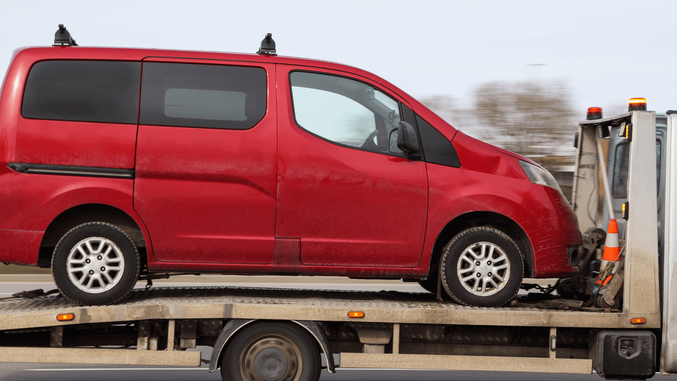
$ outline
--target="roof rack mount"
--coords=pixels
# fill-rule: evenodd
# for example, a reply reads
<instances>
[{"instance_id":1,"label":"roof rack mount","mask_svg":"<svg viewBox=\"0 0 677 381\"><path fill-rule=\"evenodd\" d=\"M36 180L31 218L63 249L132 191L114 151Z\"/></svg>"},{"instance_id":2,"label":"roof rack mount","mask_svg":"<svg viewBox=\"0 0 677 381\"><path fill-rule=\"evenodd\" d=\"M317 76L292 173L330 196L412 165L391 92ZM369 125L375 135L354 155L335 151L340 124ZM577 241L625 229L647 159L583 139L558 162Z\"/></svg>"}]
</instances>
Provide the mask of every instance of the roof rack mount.
<instances>
[{"instance_id":1,"label":"roof rack mount","mask_svg":"<svg viewBox=\"0 0 677 381\"><path fill-rule=\"evenodd\" d=\"M276 55L276 47L275 42L272 38L272 33L267 33L264 39L262 40L260 48L257 53L257 54L264 55Z\"/></svg>"},{"instance_id":2,"label":"roof rack mount","mask_svg":"<svg viewBox=\"0 0 677 381\"><path fill-rule=\"evenodd\" d=\"M59 29L56 32L53 46L78 46L74 39L71 36L63 24L58 25Z\"/></svg>"}]
</instances>

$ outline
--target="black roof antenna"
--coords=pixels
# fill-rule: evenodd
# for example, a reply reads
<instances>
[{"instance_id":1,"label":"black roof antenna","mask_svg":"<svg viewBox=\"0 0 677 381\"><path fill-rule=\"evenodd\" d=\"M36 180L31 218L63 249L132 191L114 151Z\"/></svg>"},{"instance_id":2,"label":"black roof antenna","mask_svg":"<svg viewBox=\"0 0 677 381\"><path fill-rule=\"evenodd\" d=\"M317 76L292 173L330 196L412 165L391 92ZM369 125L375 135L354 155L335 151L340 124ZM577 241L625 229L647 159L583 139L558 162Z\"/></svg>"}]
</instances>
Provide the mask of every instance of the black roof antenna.
<instances>
[{"instance_id":1,"label":"black roof antenna","mask_svg":"<svg viewBox=\"0 0 677 381\"><path fill-rule=\"evenodd\" d=\"M55 37L53 46L78 46L74 39L71 36L63 24L59 24L59 28L55 34Z\"/></svg>"},{"instance_id":2,"label":"black roof antenna","mask_svg":"<svg viewBox=\"0 0 677 381\"><path fill-rule=\"evenodd\" d=\"M257 54L266 55L276 55L276 47L275 42L272 38L272 33L267 33L264 39L262 40L260 48L257 53Z\"/></svg>"}]
</instances>

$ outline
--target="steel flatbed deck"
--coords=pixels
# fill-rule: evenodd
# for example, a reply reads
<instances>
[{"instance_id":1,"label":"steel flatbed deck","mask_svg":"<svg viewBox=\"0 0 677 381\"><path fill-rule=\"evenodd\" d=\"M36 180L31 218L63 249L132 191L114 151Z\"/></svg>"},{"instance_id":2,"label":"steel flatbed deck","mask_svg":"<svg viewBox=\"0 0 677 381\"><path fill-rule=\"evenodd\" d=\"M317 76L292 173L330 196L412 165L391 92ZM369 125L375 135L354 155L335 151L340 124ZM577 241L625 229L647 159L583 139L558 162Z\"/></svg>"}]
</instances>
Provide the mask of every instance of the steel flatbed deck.
<instances>
[{"instance_id":1,"label":"steel flatbed deck","mask_svg":"<svg viewBox=\"0 0 677 381\"><path fill-rule=\"evenodd\" d=\"M121 304L109 306L82 306L75 304L60 296L39 297L34 299L11 299L0 302L0 331L65 325L164 319L268 319L279 320L356 321L348 317L348 311L360 310L366 314L359 322L502 326L617 328L632 328L627 314L619 311L604 311L546 310L518 303L512 307L488 308L461 306L452 302L438 302L432 294L388 291L352 291L223 287L175 287L143 289L135 289L127 300ZM74 313L74 320L62 322L56 321L55 316L61 313ZM647 320L646 328L660 328L660 316Z\"/></svg>"}]
</instances>

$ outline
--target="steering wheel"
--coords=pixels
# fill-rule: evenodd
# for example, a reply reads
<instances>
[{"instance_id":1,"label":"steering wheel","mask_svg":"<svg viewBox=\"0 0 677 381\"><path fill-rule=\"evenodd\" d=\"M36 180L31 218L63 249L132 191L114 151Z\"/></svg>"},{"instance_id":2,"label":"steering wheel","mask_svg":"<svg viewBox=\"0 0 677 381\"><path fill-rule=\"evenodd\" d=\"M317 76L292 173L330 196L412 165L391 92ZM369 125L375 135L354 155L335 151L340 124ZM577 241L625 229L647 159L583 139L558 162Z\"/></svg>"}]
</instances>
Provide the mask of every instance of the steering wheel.
<instances>
[{"instance_id":1,"label":"steering wheel","mask_svg":"<svg viewBox=\"0 0 677 381\"><path fill-rule=\"evenodd\" d=\"M377 136L379 132L378 130L373 130L369 135L365 141L360 147L361 148L372 150L377 150L380 148L378 144L374 142L375 137Z\"/></svg>"}]
</instances>

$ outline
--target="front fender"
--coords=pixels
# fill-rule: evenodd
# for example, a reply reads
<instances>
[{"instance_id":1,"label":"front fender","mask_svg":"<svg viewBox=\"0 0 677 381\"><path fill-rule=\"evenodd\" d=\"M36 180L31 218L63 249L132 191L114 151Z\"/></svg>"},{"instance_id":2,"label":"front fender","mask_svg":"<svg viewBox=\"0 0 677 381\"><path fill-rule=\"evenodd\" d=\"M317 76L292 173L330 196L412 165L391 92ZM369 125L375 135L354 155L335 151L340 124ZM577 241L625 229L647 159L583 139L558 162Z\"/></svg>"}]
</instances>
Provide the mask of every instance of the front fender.
<instances>
[{"instance_id":1,"label":"front fender","mask_svg":"<svg viewBox=\"0 0 677 381\"><path fill-rule=\"evenodd\" d=\"M576 270L569 263L567 248L581 243L581 236L573 213L567 202L558 191L517 177L502 176L490 173L432 165L428 165L430 194L428 223L424 248L424 258L419 268L429 265L437 239L449 223L468 213L481 212L498 214L514 222L525 234L533 256L533 277L568 275Z\"/></svg>"}]
</instances>

